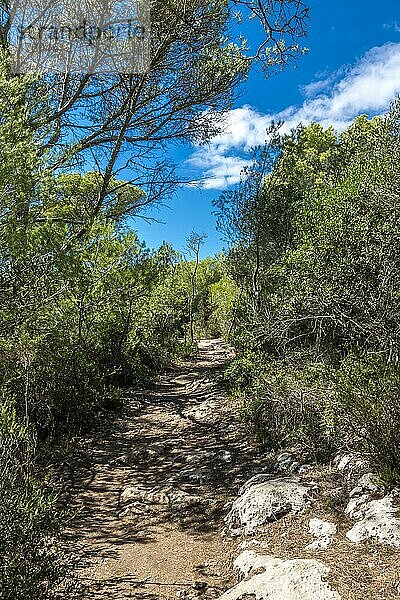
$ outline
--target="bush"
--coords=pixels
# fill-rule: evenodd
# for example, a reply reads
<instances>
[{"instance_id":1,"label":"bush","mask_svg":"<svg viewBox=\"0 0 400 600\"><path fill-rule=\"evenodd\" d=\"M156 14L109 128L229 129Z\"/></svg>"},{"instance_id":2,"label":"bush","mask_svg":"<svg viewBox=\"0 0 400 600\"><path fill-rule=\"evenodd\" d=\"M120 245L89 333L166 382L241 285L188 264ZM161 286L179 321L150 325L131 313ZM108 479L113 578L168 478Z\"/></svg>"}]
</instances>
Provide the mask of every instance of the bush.
<instances>
[{"instance_id":1,"label":"bush","mask_svg":"<svg viewBox=\"0 0 400 600\"><path fill-rule=\"evenodd\" d=\"M244 357L237 358L231 362L224 372L224 382L228 391L234 394L242 392L248 387L252 385L258 369L253 357L244 356Z\"/></svg>"},{"instance_id":2,"label":"bush","mask_svg":"<svg viewBox=\"0 0 400 600\"><path fill-rule=\"evenodd\" d=\"M388 485L400 482L400 368L395 365L388 365L382 358L373 355L361 358L351 356L344 360L336 375L336 388L335 399L343 427L356 440L363 450L369 453L372 462L379 471L382 478Z\"/></svg>"},{"instance_id":3,"label":"bush","mask_svg":"<svg viewBox=\"0 0 400 600\"><path fill-rule=\"evenodd\" d=\"M60 554L57 548L57 539L60 529L62 516L56 506L56 496L32 474L33 441L26 427L18 423L14 408L10 402L3 402L0 408L0 600L44 600L55 596L57 587L63 578L63 570Z\"/></svg>"},{"instance_id":4,"label":"bush","mask_svg":"<svg viewBox=\"0 0 400 600\"><path fill-rule=\"evenodd\" d=\"M325 369L319 364L308 364L296 367L288 361L273 361L269 358L260 355L252 361L248 358L235 360L225 373L225 377L229 379L229 387L237 392L245 391L242 407L242 417L261 443L268 449L275 449L297 444L314 456L323 457L330 454L336 447L337 438L335 433L336 423L332 415L331 392Z\"/></svg>"}]
</instances>

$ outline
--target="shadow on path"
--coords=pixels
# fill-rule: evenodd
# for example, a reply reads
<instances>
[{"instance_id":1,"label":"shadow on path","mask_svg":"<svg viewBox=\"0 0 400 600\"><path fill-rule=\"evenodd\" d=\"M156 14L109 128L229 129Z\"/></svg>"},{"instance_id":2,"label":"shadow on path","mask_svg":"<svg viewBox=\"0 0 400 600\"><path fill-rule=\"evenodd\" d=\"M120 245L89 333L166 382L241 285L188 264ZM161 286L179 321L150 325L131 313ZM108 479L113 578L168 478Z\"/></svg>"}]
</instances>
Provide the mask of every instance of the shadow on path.
<instances>
[{"instance_id":1,"label":"shadow on path","mask_svg":"<svg viewBox=\"0 0 400 600\"><path fill-rule=\"evenodd\" d=\"M220 385L220 371L232 356L229 346L220 340L203 340L199 345L199 354L196 360L183 363L158 379L150 388L139 394L127 391L124 411L103 432L92 439L85 439L70 460L71 497L79 510L74 526L68 533L68 543L74 554L79 576L86 585L85 598L175 598L178 589L192 586L200 571L204 583L197 595L215 597L230 583L229 545L221 542L222 517L227 511L226 504L232 500L241 485L254 474L268 468L260 452L247 440L242 426L238 420L237 407L229 405Z\"/></svg>"}]
</instances>

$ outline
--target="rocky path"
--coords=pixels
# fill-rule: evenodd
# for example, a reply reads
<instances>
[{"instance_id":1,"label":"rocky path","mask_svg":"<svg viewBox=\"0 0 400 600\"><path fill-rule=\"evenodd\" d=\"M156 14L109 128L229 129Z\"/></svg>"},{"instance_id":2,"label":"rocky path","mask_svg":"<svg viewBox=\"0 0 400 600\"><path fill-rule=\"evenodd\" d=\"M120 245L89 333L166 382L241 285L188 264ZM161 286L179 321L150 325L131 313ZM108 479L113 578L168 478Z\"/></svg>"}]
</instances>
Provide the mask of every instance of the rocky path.
<instances>
[{"instance_id":1,"label":"rocky path","mask_svg":"<svg viewBox=\"0 0 400 600\"><path fill-rule=\"evenodd\" d=\"M101 433L90 439L82 440L70 461L73 503L80 509L74 527L69 532L69 544L75 556L77 574L82 584L80 598L107 599L140 598L144 600L200 597L207 598L219 597L232 583L232 542L221 539L222 517L226 512L226 504L234 499L241 484L254 474L266 469L265 460L246 439L239 423L236 407L229 407L220 385L220 370L232 356L229 347L220 340L206 340L199 343L199 354L196 360L185 362L157 380L151 388L127 398L123 412Z\"/></svg>"}]
</instances>

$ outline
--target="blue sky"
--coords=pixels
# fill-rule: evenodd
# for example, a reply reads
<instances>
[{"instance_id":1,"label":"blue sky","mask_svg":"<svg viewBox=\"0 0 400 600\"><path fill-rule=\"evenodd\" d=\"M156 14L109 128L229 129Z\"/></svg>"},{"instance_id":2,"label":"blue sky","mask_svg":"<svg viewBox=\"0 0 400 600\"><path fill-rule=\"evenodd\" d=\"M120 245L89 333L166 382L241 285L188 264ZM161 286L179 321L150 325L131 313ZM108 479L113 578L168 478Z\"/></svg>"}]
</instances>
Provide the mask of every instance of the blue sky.
<instances>
[{"instance_id":1,"label":"blue sky","mask_svg":"<svg viewBox=\"0 0 400 600\"><path fill-rule=\"evenodd\" d=\"M238 180L241 169L249 159L248 152L252 146L264 142L266 128L272 119L283 119L287 130L301 122L319 121L326 126L331 124L341 131L358 115L366 113L372 116L386 111L390 103L400 92L400 6L398 0L382 0L378 3L367 0L311 0L311 29L306 44L310 52L298 61L297 68L290 67L268 80L260 73L253 71L246 86L227 117L225 133L212 141L207 147L181 149L175 152L176 159L181 162L181 168L197 177L205 177L204 189L185 188L179 191L169 205L151 210L147 214L161 222L147 223L140 218L131 224L149 247L157 247L165 240L180 250L184 250L186 239L192 230L209 235L202 250L203 256L212 255L224 247L215 228L212 202L222 191Z\"/></svg>"}]
</instances>

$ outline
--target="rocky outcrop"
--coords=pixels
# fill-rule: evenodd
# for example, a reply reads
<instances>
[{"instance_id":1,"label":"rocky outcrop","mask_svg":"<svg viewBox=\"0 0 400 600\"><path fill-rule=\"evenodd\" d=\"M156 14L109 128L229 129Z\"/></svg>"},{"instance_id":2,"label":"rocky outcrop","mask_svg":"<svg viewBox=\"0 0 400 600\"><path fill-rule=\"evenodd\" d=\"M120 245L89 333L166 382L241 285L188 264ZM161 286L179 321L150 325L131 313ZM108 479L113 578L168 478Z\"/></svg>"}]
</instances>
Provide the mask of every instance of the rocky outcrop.
<instances>
[{"instance_id":1,"label":"rocky outcrop","mask_svg":"<svg viewBox=\"0 0 400 600\"><path fill-rule=\"evenodd\" d=\"M396 548L400 548L400 524L399 511L394 505L394 500L398 493L393 492L381 499L367 501L365 495L360 497L358 505L354 507L354 498L348 505L347 510L351 516L358 517L358 521L346 535L348 539L354 542L360 542L367 539L375 539Z\"/></svg>"},{"instance_id":2,"label":"rocky outcrop","mask_svg":"<svg viewBox=\"0 0 400 600\"><path fill-rule=\"evenodd\" d=\"M138 486L129 486L122 492L120 502L123 508L120 516L129 516L140 515L146 513L151 513L154 509L159 512L168 512L172 514L179 514L193 508L204 507L209 504L208 500L200 496L190 494L181 490L173 489L172 487L155 490L147 490Z\"/></svg>"},{"instance_id":3,"label":"rocky outcrop","mask_svg":"<svg viewBox=\"0 0 400 600\"><path fill-rule=\"evenodd\" d=\"M376 495L382 493L382 489L377 482L374 474L369 472L360 477L355 486L350 493L350 499L344 512L351 518L357 521L353 527L347 532L346 537L353 542L361 542L368 539L374 539L381 543L385 543L396 548L400 548L400 514L399 510L395 505L396 500L400 495L400 490L394 490L388 495L380 499L376 499Z\"/></svg>"},{"instance_id":4,"label":"rocky outcrop","mask_svg":"<svg viewBox=\"0 0 400 600\"><path fill-rule=\"evenodd\" d=\"M339 590L346 597L348 590L341 574L347 569L347 551L354 565L355 578L362 575L362 554L365 548L357 548L355 543L370 540L400 549L400 488L384 496L385 491L365 457L356 453L338 455L330 467L302 464L302 458L291 452L283 452L272 459L276 474L264 473L252 478L244 485L225 520L230 535L242 536L236 550L241 553L233 564L240 575L241 581L222 595L220 600L340 600ZM327 583L328 568L322 561L309 558L309 553L326 551L326 559L333 571L336 590ZM340 510L348 517L340 520L340 524L319 518L306 519L303 514L312 508L332 521ZM389 569L385 586L379 587L379 593L390 594L396 556L393 551L393 560L388 560ZM372 545L366 548L371 559L367 567L373 570L376 550ZM307 545L306 540L307 523L309 532L315 539ZM371 583L372 597L376 597L379 585ZM288 519L272 524L288 514ZM349 518L356 522L353 526L347 524Z\"/></svg>"},{"instance_id":5,"label":"rocky outcrop","mask_svg":"<svg viewBox=\"0 0 400 600\"><path fill-rule=\"evenodd\" d=\"M351 490L350 495L351 498L359 496L365 494L374 494L380 491L380 487L376 481L376 475L370 472L368 472L359 479L355 487Z\"/></svg>"},{"instance_id":6,"label":"rocky outcrop","mask_svg":"<svg viewBox=\"0 0 400 600\"><path fill-rule=\"evenodd\" d=\"M248 597L254 597L258 600L340 600L340 595L329 586L324 580L330 570L320 561L304 559L283 560L270 556L263 556L247 550L236 559L234 565L244 579L240 583L223 594L220 600L238 600Z\"/></svg>"},{"instance_id":7,"label":"rocky outcrop","mask_svg":"<svg viewBox=\"0 0 400 600\"><path fill-rule=\"evenodd\" d=\"M295 477L278 477L268 474L263 474L251 479L240 491L240 496L233 504L232 508L225 520L231 535L239 535L243 533L247 535L254 534L259 527L269 522L274 521L290 513L299 514L305 511L312 504L312 498L310 494L310 488L301 483L300 479Z\"/></svg>"},{"instance_id":8,"label":"rocky outcrop","mask_svg":"<svg viewBox=\"0 0 400 600\"><path fill-rule=\"evenodd\" d=\"M301 465L293 453L286 451L288 452L283 452L278 455L276 461L276 467L277 471L295 473L300 469Z\"/></svg>"},{"instance_id":9,"label":"rocky outcrop","mask_svg":"<svg viewBox=\"0 0 400 600\"><path fill-rule=\"evenodd\" d=\"M359 477L369 471L370 465L365 456L359 453L350 452L344 454L340 453L333 459L333 465L342 475L346 479L350 480L358 476Z\"/></svg>"}]
</instances>

